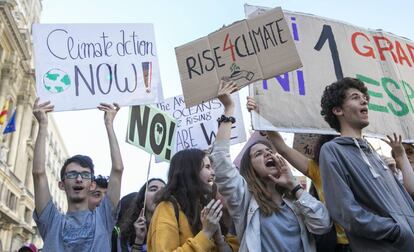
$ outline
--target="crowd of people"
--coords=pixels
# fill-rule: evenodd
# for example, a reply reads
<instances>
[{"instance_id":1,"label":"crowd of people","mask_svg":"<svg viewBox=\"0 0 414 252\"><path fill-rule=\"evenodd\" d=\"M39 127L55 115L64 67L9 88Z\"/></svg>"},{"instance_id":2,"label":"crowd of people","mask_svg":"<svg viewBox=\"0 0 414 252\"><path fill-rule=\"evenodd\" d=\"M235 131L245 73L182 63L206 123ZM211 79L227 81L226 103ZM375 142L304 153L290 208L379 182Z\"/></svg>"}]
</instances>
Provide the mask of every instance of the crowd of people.
<instances>
[{"instance_id":1,"label":"crowd of people","mask_svg":"<svg viewBox=\"0 0 414 252\"><path fill-rule=\"evenodd\" d=\"M383 140L392 148L392 157L381 157L363 137L362 130L369 125L368 114L369 95L364 83L355 78L345 78L326 86L321 99L321 114L330 127L341 135L321 135L316 143L312 160L286 144L278 131L263 132L268 140L253 143L245 149L239 167L235 167L230 156L230 141L235 105L231 95L239 89L234 82L222 81L218 97L224 108L224 113L218 120L219 125L215 140L211 150L187 149L177 152L171 159L167 182L157 178L150 179L139 190L120 198L120 190L124 166L112 123L120 107L116 104L99 104L98 109L104 112L104 122L109 142L112 167L109 177L95 176L93 161L86 155L76 155L66 160L61 170L59 188L66 192L68 208L65 214L59 212L52 200L48 185L45 166L45 149L48 119L47 114L53 110L53 105L48 102L40 103L36 99L33 112L39 124L33 159L33 173L35 200L35 210L33 215L44 243L42 251L107 251L118 252L157 251L211 251L224 252L247 251L253 252L280 251L414 251L414 146L403 142L399 133L392 133ZM291 165L311 179L313 190L308 193L292 175ZM260 111L253 97L248 97L246 106L249 111Z\"/></svg>"}]
</instances>

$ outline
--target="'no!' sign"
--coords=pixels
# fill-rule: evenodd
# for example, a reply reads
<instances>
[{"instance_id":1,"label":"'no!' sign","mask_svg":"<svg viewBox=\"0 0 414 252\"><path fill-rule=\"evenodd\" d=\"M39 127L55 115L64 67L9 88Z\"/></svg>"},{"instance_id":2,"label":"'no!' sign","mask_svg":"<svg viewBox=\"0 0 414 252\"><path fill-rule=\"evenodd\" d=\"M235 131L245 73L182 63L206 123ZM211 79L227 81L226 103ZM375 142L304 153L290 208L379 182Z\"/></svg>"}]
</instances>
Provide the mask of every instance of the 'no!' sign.
<instances>
[{"instance_id":1,"label":"'no!' sign","mask_svg":"<svg viewBox=\"0 0 414 252\"><path fill-rule=\"evenodd\" d=\"M175 132L176 124L175 120L166 113L154 107L146 105L141 105L139 106L131 106L130 108L126 142L143 149L158 156L165 161L169 161L171 158L172 149L175 144Z\"/></svg>"}]
</instances>

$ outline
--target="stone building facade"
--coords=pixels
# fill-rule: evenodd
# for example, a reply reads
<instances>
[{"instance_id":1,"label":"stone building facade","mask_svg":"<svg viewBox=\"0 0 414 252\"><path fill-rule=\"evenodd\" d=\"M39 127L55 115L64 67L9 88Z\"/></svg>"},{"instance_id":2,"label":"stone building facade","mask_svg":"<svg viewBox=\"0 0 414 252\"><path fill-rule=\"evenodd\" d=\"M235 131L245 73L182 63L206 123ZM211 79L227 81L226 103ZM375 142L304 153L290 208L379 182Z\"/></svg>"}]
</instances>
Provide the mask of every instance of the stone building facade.
<instances>
[{"instance_id":1,"label":"stone building facade","mask_svg":"<svg viewBox=\"0 0 414 252\"><path fill-rule=\"evenodd\" d=\"M1 127L0 138L0 251L16 251L24 242L32 242L41 247L42 243L32 217L34 206L32 170L33 151L38 125L32 113L32 107L36 96L34 74L33 52L31 38L31 28L33 23L39 22L40 14L42 8L41 0L0 0L0 110L7 100L11 100L6 121ZM46 164L50 190L55 203L62 211L66 211L67 204L64 192L58 189L58 185L60 168L68 154L53 118L50 115L46 154L47 152ZM8 134L3 134L3 129L14 111L16 111L16 131Z\"/></svg>"}]
</instances>

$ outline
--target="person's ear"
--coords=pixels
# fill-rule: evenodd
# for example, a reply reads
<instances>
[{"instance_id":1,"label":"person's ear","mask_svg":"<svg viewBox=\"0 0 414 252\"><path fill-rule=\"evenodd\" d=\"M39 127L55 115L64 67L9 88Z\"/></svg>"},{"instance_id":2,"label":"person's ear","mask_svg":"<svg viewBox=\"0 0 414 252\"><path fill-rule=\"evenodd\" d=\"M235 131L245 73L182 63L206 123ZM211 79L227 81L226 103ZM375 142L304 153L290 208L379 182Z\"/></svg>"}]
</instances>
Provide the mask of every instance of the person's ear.
<instances>
[{"instance_id":1,"label":"person's ear","mask_svg":"<svg viewBox=\"0 0 414 252\"><path fill-rule=\"evenodd\" d=\"M341 107L337 106L333 108L332 109L332 113L337 116L339 116L343 115L343 111Z\"/></svg>"},{"instance_id":2,"label":"person's ear","mask_svg":"<svg viewBox=\"0 0 414 252\"><path fill-rule=\"evenodd\" d=\"M63 181L59 181L58 184L59 189L63 191L65 191L64 181L63 183Z\"/></svg>"}]
</instances>

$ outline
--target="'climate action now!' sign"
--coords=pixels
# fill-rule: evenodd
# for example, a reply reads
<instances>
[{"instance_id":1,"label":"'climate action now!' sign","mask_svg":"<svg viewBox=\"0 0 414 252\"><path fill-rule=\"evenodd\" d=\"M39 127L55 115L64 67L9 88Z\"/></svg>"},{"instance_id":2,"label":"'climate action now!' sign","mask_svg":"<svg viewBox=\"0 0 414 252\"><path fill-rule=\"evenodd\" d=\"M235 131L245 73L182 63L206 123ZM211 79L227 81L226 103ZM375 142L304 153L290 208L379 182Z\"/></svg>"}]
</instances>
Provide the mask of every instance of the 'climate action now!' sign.
<instances>
[{"instance_id":1,"label":"'climate action now!' sign","mask_svg":"<svg viewBox=\"0 0 414 252\"><path fill-rule=\"evenodd\" d=\"M94 108L101 102L111 103L116 102L122 105L132 105L147 104L157 102L162 96L160 87L161 83L153 28L153 24L34 24L33 29L33 35L35 56L36 86L38 96L44 101L50 100L55 106L55 111L76 110Z\"/></svg>"}]
</instances>

